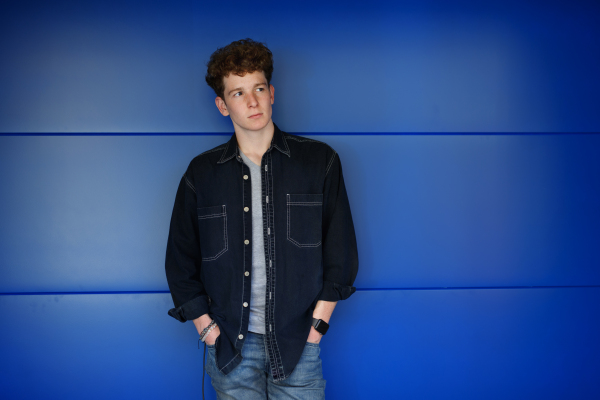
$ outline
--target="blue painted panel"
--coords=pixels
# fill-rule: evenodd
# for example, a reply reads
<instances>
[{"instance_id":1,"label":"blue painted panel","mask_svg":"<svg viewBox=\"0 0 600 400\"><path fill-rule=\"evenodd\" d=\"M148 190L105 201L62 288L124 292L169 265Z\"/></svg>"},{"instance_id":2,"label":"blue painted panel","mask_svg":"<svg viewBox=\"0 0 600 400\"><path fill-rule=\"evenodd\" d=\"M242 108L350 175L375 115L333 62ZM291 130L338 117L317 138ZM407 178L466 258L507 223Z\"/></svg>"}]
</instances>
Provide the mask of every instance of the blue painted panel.
<instances>
[{"instance_id":1,"label":"blue painted panel","mask_svg":"<svg viewBox=\"0 0 600 400\"><path fill-rule=\"evenodd\" d=\"M359 292L335 311L331 323L332 337L326 337L322 345L323 366L328 370L328 393L332 398L375 399L561 399L570 398L595 399L600 397L600 383L597 378L600 373L600 344L597 339L600 335L600 288L579 288L575 289L516 289L383 291Z\"/></svg>"},{"instance_id":2,"label":"blue painted panel","mask_svg":"<svg viewBox=\"0 0 600 400\"><path fill-rule=\"evenodd\" d=\"M419 287L600 285L600 168L600 135L511 135L353 136L315 136L331 144L341 155L357 232L361 266L356 285L360 287ZM0 220L0 266L0 292L162 290L167 288L163 270L164 252L175 189L191 157L228 139L224 136L205 136L137 137L0 137Z\"/></svg>"},{"instance_id":3,"label":"blue painted panel","mask_svg":"<svg viewBox=\"0 0 600 400\"><path fill-rule=\"evenodd\" d=\"M0 334L0 346L2 357L0 364L0 391L2 399L150 399L201 398L202 350L198 350L197 334L192 323L183 325L166 314L172 303L169 294L124 294L120 295L66 295L0 296L0 315L5 323ZM214 392L208 382L207 399L215 399Z\"/></svg>"},{"instance_id":4,"label":"blue painted panel","mask_svg":"<svg viewBox=\"0 0 600 400\"><path fill-rule=\"evenodd\" d=\"M268 43L275 56L276 113L282 122L304 132L441 131L598 131L600 124L600 74L600 4L596 1L452 1L436 0L403 2L387 0L369 1L312 0L260 3L230 0L225 14L221 2L112 0L93 1L53 0L4 1L0 6L0 132L213 132L230 130L231 124L216 111L213 94L203 80L206 62L214 49L248 36Z\"/></svg>"},{"instance_id":5,"label":"blue painted panel","mask_svg":"<svg viewBox=\"0 0 600 400\"><path fill-rule=\"evenodd\" d=\"M97 137L0 137L0 202L2 206L0 232L0 292L166 290L167 286L164 271L164 258L171 214L178 184L191 159L198 154L227 140L226 136L205 136Z\"/></svg>"},{"instance_id":6,"label":"blue painted panel","mask_svg":"<svg viewBox=\"0 0 600 400\"><path fill-rule=\"evenodd\" d=\"M600 335L600 288L580 288L576 289L534 289L359 291L347 301L339 304L331 322L331 329L321 344L328 399L416 398L439 399L531 399L598 398L600 394L599 374L600 344L597 339ZM197 335L192 323L182 324L165 315L171 301L167 294L122 294L118 295L0 296L0 315L7 323L0 332L0 391L7 398L115 399L138 398L200 398L201 351L197 350ZM371 325L357 325L357 321L377 321Z\"/></svg>"},{"instance_id":7,"label":"blue painted panel","mask_svg":"<svg viewBox=\"0 0 600 400\"><path fill-rule=\"evenodd\" d=\"M571 135L521 135L331 136L321 137L340 152L356 225L361 268L357 280L358 287L431 287L565 285L600 285L600 172L600 135Z\"/></svg>"}]
</instances>

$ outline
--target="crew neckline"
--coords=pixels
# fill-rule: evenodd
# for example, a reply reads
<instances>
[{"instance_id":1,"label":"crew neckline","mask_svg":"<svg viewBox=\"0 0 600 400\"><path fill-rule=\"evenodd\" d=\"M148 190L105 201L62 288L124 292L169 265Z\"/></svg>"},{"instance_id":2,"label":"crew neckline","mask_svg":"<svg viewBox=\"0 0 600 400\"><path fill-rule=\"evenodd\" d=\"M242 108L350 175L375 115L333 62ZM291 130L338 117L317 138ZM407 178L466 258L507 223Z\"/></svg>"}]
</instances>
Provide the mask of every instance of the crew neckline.
<instances>
[{"instance_id":1,"label":"crew neckline","mask_svg":"<svg viewBox=\"0 0 600 400\"><path fill-rule=\"evenodd\" d=\"M260 168L260 165L257 164L253 161L246 155L244 154L242 150L238 147L240 154L242 158L246 164L251 163L252 165Z\"/></svg>"}]
</instances>

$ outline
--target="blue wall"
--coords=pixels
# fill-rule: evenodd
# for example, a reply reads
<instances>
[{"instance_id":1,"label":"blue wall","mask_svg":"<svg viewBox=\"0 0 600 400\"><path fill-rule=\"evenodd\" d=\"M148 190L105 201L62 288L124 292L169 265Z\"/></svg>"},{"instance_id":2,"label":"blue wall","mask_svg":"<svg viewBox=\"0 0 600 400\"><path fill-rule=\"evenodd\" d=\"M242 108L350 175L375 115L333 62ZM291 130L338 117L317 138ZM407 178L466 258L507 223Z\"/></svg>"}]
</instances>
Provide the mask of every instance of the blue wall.
<instances>
[{"instance_id":1,"label":"blue wall","mask_svg":"<svg viewBox=\"0 0 600 400\"><path fill-rule=\"evenodd\" d=\"M192 157L227 140L232 124L217 112L213 95L203 81L204 65L213 49L245 36L266 42L275 54L275 120L282 129L328 142L340 153L355 222L361 263L354 296L338 305L321 348L329 399L407 398L412 399L600 398L600 249L600 74L600 5L596 2L364 2L230 2L227 11L215 2L117 1L72 2L10 1L0 5L0 277L0 393L2 398L199 398L202 365L196 330L165 315L171 305L163 265L168 226L177 183ZM376 320L366 332L358 328Z\"/></svg>"},{"instance_id":2,"label":"blue wall","mask_svg":"<svg viewBox=\"0 0 600 400\"><path fill-rule=\"evenodd\" d=\"M220 2L112 0L79 1L71 0L4 1L0 7L0 132L229 132L231 123L209 107L214 96L204 82L205 64L212 50L245 36L266 42L275 54L276 113L280 124L298 132L572 132L597 131L600 124L600 74L600 14L598 1L554 1L508 0L492 2L427 0L415 1L277 1L255 2L229 1L225 10Z\"/></svg>"}]
</instances>

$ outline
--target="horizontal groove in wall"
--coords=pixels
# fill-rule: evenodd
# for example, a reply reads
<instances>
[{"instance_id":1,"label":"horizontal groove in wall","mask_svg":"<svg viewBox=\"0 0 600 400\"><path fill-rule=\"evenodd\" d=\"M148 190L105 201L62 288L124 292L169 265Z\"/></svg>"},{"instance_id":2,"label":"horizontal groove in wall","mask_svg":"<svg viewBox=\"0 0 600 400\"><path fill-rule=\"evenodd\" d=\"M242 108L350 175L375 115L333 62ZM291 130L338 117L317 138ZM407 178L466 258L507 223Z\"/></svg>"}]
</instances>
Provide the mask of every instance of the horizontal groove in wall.
<instances>
[{"instance_id":1,"label":"horizontal groove in wall","mask_svg":"<svg viewBox=\"0 0 600 400\"><path fill-rule=\"evenodd\" d=\"M296 135L307 136L355 136L359 135L368 136L433 136L437 135L452 136L464 135L479 136L510 135L520 136L527 135L561 135L582 134L591 135L600 134L600 132L288 132ZM233 132L205 132L189 133L185 132L169 133L162 132L152 133L131 132L129 133L105 133L101 132L79 133L0 133L0 137L3 136L71 136L75 137L96 136L231 136Z\"/></svg>"},{"instance_id":2,"label":"horizontal groove in wall","mask_svg":"<svg viewBox=\"0 0 600 400\"><path fill-rule=\"evenodd\" d=\"M120 294L166 294L171 292L164 290L156 291L92 291L70 292L65 291L61 292L60 291L54 292L6 292L0 293L0 296L9 296L32 295L102 295L107 294L111 295Z\"/></svg>"},{"instance_id":3,"label":"horizontal groove in wall","mask_svg":"<svg viewBox=\"0 0 600 400\"><path fill-rule=\"evenodd\" d=\"M469 287L413 287L391 288L357 288L356 291L425 291L454 290L486 290L509 289L558 289L581 288L600 288L600 285L572 285L570 286L491 286ZM158 291L95 291L73 292L8 292L0 293L0 296L35 295L73 295L120 294L167 294L171 292L164 290Z\"/></svg>"},{"instance_id":4,"label":"horizontal groove in wall","mask_svg":"<svg viewBox=\"0 0 600 400\"><path fill-rule=\"evenodd\" d=\"M391 288L357 288L356 291L399 291L432 290L484 290L507 289L555 289L578 288L600 288L600 285L556 285L554 286L479 286L467 287L469 286L461 287L413 287Z\"/></svg>"}]
</instances>

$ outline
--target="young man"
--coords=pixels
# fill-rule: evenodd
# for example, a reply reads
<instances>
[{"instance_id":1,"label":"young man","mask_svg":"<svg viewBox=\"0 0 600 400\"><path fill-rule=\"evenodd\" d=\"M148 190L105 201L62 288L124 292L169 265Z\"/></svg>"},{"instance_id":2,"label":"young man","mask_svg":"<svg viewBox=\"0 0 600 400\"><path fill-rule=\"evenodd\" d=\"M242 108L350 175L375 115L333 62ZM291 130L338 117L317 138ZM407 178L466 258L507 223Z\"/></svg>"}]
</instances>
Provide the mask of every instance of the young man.
<instances>
[{"instance_id":1,"label":"young man","mask_svg":"<svg viewBox=\"0 0 600 400\"><path fill-rule=\"evenodd\" d=\"M276 399L280 398L323 399L325 383L322 376L319 345L337 301L347 299L355 290L353 286L358 267L356 240L339 158L336 152L324 143L288 134L278 128L271 119L275 89L270 83L273 67L272 54L264 44L247 39L234 42L212 54L205 79L217 95L215 102L221 114L231 118L235 133L227 143L201 154L192 160L179 185L172 216L166 256L166 274L175 306L168 314L181 321L192 320L208 349L207 369L219 399Z\"/></svg>"}]
</instances>

